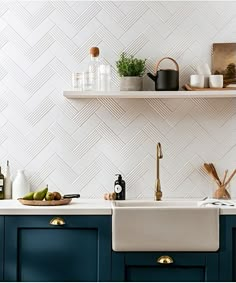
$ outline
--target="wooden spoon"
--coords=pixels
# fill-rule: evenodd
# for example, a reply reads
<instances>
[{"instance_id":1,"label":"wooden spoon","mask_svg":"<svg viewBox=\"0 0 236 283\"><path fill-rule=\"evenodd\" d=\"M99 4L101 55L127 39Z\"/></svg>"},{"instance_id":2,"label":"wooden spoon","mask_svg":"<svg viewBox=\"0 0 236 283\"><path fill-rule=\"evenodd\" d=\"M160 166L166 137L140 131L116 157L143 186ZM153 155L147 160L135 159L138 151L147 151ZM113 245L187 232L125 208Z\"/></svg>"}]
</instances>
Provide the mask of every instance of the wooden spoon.
<instances>
[{"instance_id":1,"label":"wooden spoon","mask_svg":"<svg viewBox=\"0 0 236 283\"><path fill-rule=\"evenodd\" d=\"M213 174L216 179L217 180L218 180L220 187L222 185L221 181L218 175L214 165L213 164L213 163L208 164L211 166L212 172Z\"/></svg>"},{"instance_id":2,"label":"wooden spoon","mask_svg":"<svg viewBox=\"0 0 236 283\"><path fill-rule=\"evenodd\" d=\"M204 167L210 176L214 177L213 178L219 186L221 185L219 181L213 173L212 170L212 166L211 168L210 164L204 163Z\"/></svg>"}]
</instances>

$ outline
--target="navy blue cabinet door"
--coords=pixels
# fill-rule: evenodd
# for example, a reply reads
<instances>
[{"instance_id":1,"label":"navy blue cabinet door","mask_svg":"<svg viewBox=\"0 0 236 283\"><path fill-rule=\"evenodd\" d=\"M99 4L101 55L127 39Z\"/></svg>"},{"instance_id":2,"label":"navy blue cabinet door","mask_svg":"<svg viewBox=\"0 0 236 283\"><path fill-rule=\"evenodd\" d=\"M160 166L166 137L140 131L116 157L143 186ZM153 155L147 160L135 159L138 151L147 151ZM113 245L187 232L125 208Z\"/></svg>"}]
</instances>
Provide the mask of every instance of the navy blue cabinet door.
<instances>
[{"instance_id":1,"label":"navy blue cabinet door","mask_svg":"<svg viewBox=\"0 0 236 283\"><path fill-rule=\"evenodd\" d=\"M236 216L234 215L224 215L220 217L220 230L221 234L220 251L220 281L232 282L236 282Z\"/></svg>"},{"instance_id":2,"label":"navy blue cabinet door","mask_svg":"<svg viewBox=\"0 0 236 283\"><path fill-rule=\"evenodd\" d=\"M110 217L106 216L63 216L66 225L61 226L54 226L50 225L50 221L54 216L7 216L5 220L5 281L62 281L111 281L109 265L111 261L111 224Z\"/></svg>"},{"instance_id":3,"label":"navy blue cabinet door","mask_svg":"<svg viewBox=\"0 0 236 283\"><path fill-rule=\"evenodd\" d=\"M3 281L3 268L4 262L3 264L4 258L4 252L3 254L4 248L4 217L2 216L0 216L0 281Z\"/></svg>"},{"instance_id":4,"label":"navy blue cabinet door","mask_svg":"<svg viewBox=\"0 0 236 283\"><path fill-rule=\"evenodd\" d=\"M112 277L113 281L142 282L195 282L218 281L218 258L217 253L202 254L198 253L127 253L125 254L113 253L112 260ZM169 255L173 260L173 264L161 264L156 261L162 255Z\"/></svg>"}]
</instances>

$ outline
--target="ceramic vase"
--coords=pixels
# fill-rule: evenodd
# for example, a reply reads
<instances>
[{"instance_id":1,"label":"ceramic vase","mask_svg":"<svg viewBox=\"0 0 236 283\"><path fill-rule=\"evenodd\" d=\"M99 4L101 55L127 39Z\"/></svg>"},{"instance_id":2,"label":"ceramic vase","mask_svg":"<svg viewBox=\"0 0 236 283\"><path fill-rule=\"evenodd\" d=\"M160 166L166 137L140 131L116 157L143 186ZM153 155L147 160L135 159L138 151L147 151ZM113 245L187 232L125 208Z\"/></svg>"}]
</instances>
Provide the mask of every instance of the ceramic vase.
<instances>
[{"instance_id":1,"label":"ceramic vase","mask_svg":"<svg viewBox=\"0 0 236 283\"><path fill-rule=\"evenodd\" d=\"M30 186L28 181L24 173L24 170L18 170L17 173L16 177L13 182L12 185L12 198L15 199L21 198L25 195L30 192Z\"/></svg>"}]
</instances>

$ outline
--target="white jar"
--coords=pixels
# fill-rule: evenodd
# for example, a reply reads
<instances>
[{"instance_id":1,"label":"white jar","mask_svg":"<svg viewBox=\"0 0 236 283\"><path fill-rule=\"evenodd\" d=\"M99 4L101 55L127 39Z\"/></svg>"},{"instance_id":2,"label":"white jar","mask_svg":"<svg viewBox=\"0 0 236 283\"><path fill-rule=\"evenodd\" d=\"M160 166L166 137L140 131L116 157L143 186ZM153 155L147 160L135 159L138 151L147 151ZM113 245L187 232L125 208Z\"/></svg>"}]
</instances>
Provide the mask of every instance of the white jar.
<instances>
[{"instance_id":1,"label":"white jar","mask_svg":"<svg viewBox=\"0 0 236 283\"><path fill-rule=\"evenodd\" d=\"M24 170L17 170L17 174L16 177L13 182L12 187L12 198L15 199L21 198L25 195L30 192L30 186L28 181L24 173Z\"/></svg>"}]
</instances>

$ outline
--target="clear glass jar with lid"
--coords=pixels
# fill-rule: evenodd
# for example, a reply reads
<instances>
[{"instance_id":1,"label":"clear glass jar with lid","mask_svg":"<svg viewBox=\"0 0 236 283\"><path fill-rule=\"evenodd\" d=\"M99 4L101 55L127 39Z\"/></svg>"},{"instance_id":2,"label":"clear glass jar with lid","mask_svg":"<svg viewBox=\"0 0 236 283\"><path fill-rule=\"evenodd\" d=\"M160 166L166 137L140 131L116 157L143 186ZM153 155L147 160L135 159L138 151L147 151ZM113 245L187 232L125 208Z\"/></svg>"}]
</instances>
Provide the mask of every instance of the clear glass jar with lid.
<instances>
[{"instance_id":1,"label":"clear glass jar with lid","mask_svg":"<svg viewBox=\"0 0 236 283\"><path fill-rule=\"evenodd\" d=\"M89 80L90 89L87 90L99 91L99 69L100 65L99 56L99 52L100 52L98 47L91 47L90 50L90 62L88 66Z\"/></svg>"}]
</instances>

